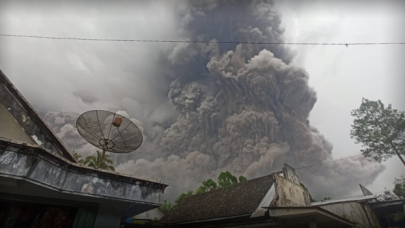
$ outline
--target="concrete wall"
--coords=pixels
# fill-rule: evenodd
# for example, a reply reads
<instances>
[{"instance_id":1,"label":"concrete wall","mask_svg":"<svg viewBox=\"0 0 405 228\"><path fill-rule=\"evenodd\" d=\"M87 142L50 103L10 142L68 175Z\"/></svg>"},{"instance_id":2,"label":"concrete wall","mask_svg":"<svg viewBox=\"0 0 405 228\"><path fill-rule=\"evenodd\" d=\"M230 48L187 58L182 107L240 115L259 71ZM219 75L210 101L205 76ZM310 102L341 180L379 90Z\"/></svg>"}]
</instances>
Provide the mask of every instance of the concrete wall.
<instances>
[{"instance_id":1,"label":"concrete wall","mask_svg":"<svg viewBox=\"0 0 405 228\"><path fill-rule=\"evenodd\" d=\"M309 193L303 189L300 185L292 182L287 179L276 174L274 177L275 192L276 192L275 196L271 203L271 206L283 207L292 206L310 206Z\"/></svg>"},{"instance_id":2,"label":"concrete wall","mask_svg":"<svg viewBox=\"0 0 405 228\"><path fill-rule=\"evenodd\" d=\"M349 217L355 220L355 221L359 224L355 227L368 228L373 224L370 224L369 219L363 206L360 202L344 202L340 203L337 203L324 205L320 205L320 207L335 214L339 216L341 216L345 214ZM375 219L371 218L371 222Z\"/></svg>"},{"instance_id":3,"label":"concrete wall","mask_svg":"<svg viewBox=\"0 0 405 228\"><path fill-rule=\"evenodd\" d=\"M14 118L4 106L0 101L0 137L24 142L28 143L35 144L35 143L25 132L21 126Z\"/></svg>"}]
</instances>

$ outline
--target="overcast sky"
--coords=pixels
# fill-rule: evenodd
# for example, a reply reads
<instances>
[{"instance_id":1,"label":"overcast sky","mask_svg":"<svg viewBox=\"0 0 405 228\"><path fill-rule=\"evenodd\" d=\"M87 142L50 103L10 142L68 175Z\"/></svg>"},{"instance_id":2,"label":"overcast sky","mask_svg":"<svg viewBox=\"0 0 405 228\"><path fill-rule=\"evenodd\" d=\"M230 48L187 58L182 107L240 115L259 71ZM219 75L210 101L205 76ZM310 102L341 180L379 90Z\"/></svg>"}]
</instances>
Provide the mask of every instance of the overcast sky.
<instances>
[{"instance_id":1,"label":"overcast sky","mask_svg":"<svg viewBox=\"0 0 405 228\"><path fill-rule=\"evenodd\" d=\"M174 111L168 111L169 103L167 99L168 82L154 77L163 70L156 64L161 54L172 48L174 44L101 42L0 37L0 67L34 107L42 113L64 110L80 113L94 108L111 110L125 108L133 116L141 120L147 116L155 122L175 115ZM405 110L401 85L404 85L404 73L405 45L368 45L364 46L291 46L297 55L292 64L305 68L310 76L309 84L316 90L318 99L310 116L310 122L334 145L333 155L334 159L360 154L360 146L355 144L349 135L353 119L350 114L351 110L359 107L362 97L373 100L381 99L386 104L391 103L395 109ZM184 35L175 21L175 1L139 1L134 5L127 2L121 2L93 5L89 3L68 3L60 2L48 7L48 1L33 3L22 1L1 1L0 6L0 33L65 37L132 39L155 39L164 40L183 39ZM277 7L283 15L282 24L286 30L285 42L405 42L405 25L404 5L399 1L326 1L277 1ZM368 188L374 192L381 192L385 187L392 188L393 178L405 174L405 170L398 158L394 157L385 162L386 169Z\"/></svg>"},{"instance_id":2,"label":"overcast sky","mask_svg":"<svg viewBox=\"0 0 405 228\"><path fill-rule=\"evenodd\" d=\"M310 121L333 143L335 158L343 157L358 154L362 146L354 144L349 135L353 119L350 114L351 110L358 108L363 97L372 100L380 100L387 104L392 104L394 108L405 110L404 94L402 86L405 82L404 68L405 50L405 45L377 45L375 46L351 46L347 47L336 46L294 47L298 55L294 63L305 68L310 75L309 84L314 87L318 95L318 100L310 115ZM299 4L280 1L279 6L283 16L283 24L286 29L286 40L293 42L340 42L344 43L369 42L405 42L404 14L405 6L404 2L396 1L303 1ZM384 186L391 189L393 177L405 174L405 170L398 157L393 157L384 163L387 167L386 171L380 175L373 184L366 187L375 192L384 190Z\"/></svg>"}]
</instances>

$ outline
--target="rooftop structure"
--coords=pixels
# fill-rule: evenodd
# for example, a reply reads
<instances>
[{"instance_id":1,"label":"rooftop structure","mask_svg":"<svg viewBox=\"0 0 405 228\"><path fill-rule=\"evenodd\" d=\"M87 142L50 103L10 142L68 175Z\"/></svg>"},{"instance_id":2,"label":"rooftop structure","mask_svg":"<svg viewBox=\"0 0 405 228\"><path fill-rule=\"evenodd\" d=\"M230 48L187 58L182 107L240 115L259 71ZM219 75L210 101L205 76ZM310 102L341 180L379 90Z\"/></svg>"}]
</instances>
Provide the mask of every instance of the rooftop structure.
<instances>
[{"instance_id":1,"label":"rooftop structure","mask_svg":"<svg viewBox=\"0 0 405 228\"><path fill-rule=\"evenodd\" d=\"M318 207L311 207L309 195L308 191L301 187L299 179L293 168L285 164L283 170L272 174L225 187L187 197L181 202L164 215L160 222L166 224L176 227L207 227L211 226L220 227L282 227L302 227L302 225L311 225L311 227L346 227L353 227L353 223L335 214L329 212Z\"/></svg>"},{"instance_id":2,"label":"rooftop structure","mask_svg":"<svg viewBox=\"0 0 405 228\"><path fill-rule=\"evenodd\" d=\"M69 224L75 227L82 227L86 228L95 227L118 227L123 218L127 218L160 206L163 202L164 189L169 185L164 183L102 170L96 170L78 163L64 145L38 115L32 107L4 74L0 70L0 206L0 226L5 222L19 225L22 214L32 215L32 223L38 222L44 225L54 224L57 218L49 217L52 213L61 214L65 213L63 219L59 218L58 223ZM33 219L38 217L40 221ZM29 224L22 227L30 226Z\"/></svg>"}]
</instances>

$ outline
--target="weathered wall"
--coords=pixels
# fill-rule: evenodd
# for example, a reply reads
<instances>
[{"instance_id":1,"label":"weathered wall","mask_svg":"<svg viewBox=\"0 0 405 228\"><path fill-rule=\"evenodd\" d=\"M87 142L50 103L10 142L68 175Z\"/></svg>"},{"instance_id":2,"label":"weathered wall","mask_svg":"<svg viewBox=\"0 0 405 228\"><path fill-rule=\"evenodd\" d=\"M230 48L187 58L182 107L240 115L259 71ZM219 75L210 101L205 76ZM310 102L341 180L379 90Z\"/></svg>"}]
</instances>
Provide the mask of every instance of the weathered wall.
<instances>
[{"instance_id":1,"label":"weathered wall","mask_svg":"<svg viewBox=\"0 0 405 228\"><path fill-rule=\"evenodd\" d=\"M300 183L298 175L296 175L295 169L288 165L289 164L284 164L284 167L282 168L284 176L284 177L290 181L299 185Z\"/></svg>"},{"instance_id":2,"label":"weathered wall","mask_svg":"<svg viewBox=\"0 0 405 228\"><path fill-rule=\"evenodd\" d=\"M19 124L4 106L0 101L0 137L8 139L16 140L34 144L33 140L27 135Z\"/></svg>"},{"instance_id":3,"label":"weathered wall","mask_svg":"<svg viewBox=\"0 0 405 228\"><path fill-rule=\"evenodd\" d=\"M320 207L335 214L340 216L344 215L344 214L353 219L359 224L355 227L368 228L369 228L371 224L370 225L369 220L362 205L358 202L343 202L341 203L337 203L324 205L320 205Z\"/></svg>"},{"instance_id":4,"label":"weathered wall","mask_svg":"<svg viewBox=\"0 0 405 228\"><path fill-rule=\"evenodd\" d=\"M292 182L283 177L280 176L276 174L277 175L274 175L275 184L274 182L275 187L275 191L276 193L274 198L271 203L271 206L283 207L290 206L310 206L309 193L303 189L300 185Z\"/></svg>"},{"instance_id":5,"label":"weathered wall","mask_svg":"<svg viewBox=\"0 0 405 228\"><path fill-rule=\"evenodd\" d=\"M379 222L375 213L373 212L368 203L365 203L363 206L365 210L370 222L373 224L378 225L379 223Z\"/></svg>"},{"instance_id":6,"label":"weathered wall","mask_svg":"<svg viewBox=\"0 0 405 228\"><path fill-rule=\"evenodd\" d=\"M164 187L153 187L154 183L140 180L138 181L133 180L132 183L129 181L120 180L119 175L106 174L114 178L109 178L101 171L97 171L86 168L77 167L71 164L61 162L60 160L47 158L36 153L42 151L39 149L33 153L33 149L25 151L26 153L21 152L22 149L4 148L0 148L0 176L23 179L42 186L50 187L58 191L69 193L84 195L92 197L108 198L133 202L142 202L148 204L160 205L163 201L163 195Z\"/></svg>"}]
</instances>

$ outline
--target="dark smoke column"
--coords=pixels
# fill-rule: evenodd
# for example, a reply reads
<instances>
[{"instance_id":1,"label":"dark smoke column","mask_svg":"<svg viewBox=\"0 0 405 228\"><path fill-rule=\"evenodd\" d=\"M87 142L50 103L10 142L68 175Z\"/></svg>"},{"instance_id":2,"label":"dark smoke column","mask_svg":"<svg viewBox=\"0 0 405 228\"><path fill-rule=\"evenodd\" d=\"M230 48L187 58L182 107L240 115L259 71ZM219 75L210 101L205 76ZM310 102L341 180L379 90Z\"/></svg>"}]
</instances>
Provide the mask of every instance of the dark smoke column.
<instances>
[{"instance_id":1,"label":"dark smoke column","mask_svg":"<svg viewBox=\"0 0 405 228\"><path fill-rule=\"evenodd\" d=\"M179 113L178 120L165 130L160 144L165 156L154 161L139 160L121 166L118 170L135 174L147 170L152 170L149 174L168 182L179 191L185 191L195 187L205 177L214 177L223 170L228 170L236 174L243 174L251 178L268 174L281 167L284 162L296 167L315 164L332 160L332 146L308 121L309 114L316 102L316 92L307 85L309 77L305 70L289 65L293 58L290 50L282 45L224 44L198 44L178 43L166 58L170 66L169 77L173 78L168 96ZM267 42L283 42L283 30L280 26L282 16L275 10L273 1L207 1L196 0L185 2L179 5L179 11L181 28L188 38L192 40ZM359 180L365 184L371 183L384 168L380 165L362 158L358 158L327 166L315 174L303 170L300 175L307 185L316 187L310 191L316 194L328 192L328 196L347 193L350 188L357 188Z\"/></svg>"}]
</instances>

